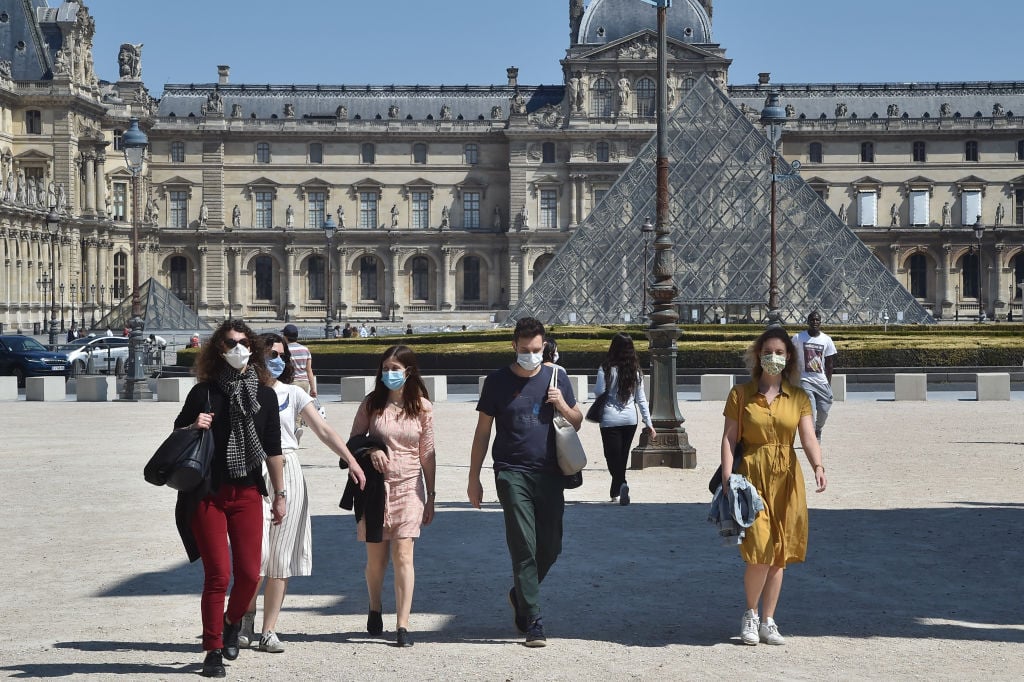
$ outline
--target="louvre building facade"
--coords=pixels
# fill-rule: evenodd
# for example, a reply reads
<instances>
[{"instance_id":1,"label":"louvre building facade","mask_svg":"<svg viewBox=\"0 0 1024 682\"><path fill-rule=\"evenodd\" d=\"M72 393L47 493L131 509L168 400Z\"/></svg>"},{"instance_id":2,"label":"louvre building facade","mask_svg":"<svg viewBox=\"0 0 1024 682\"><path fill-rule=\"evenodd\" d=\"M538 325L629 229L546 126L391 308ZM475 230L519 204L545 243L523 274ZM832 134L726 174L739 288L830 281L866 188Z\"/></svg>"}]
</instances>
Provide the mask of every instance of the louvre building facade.
<instances>
[{"instance_id":1,"label":"louvre building facade","mask_svg":"<svg viewBox=\"0 0 1024 682\"><path fill-rule=\"evenodd\" d=\"M655 131L656 12L635 0L573 0L566 4L570 35L560 84L525 85L513 67L497 83L473 86L244 84L232 82L229 67L212 65L209 83L167 85L155 99L144 85L141 47L122 44L112 81L97 74L92 47L95 25L84 2L0 1L0 229L5 267L0 278L0 321L5 331L33 329L48 313L50 260L54 261L62 320L95 321L130 292L132 264L131 227L135 216L141 221L139 261L142 280L152 277L210 321L234 315L260 321L322 322L327 312L336 320L392 320L413 324L500 321L639 153ZM727 51L712 39L712 0L677 0L669 13L669 102L672 107L705 74L754 122L770 89L779 90L788 115L781 148L784 158L802 162L801 175L893 274L939 320L977 314L980 303L990 316L1020 315L1024 254L1024 82L809 84L730 84ZM132 116L149 135L150 153L135 201L120 146ZM52 242L44 221L51 207L62 216L61 230ZM339 227L329 243L322 228L329 214ZM979 254L974 228L979 216L986 227ZM113 64L115 55L98 55L98 63Z\"/></svg>"}]
</instances>

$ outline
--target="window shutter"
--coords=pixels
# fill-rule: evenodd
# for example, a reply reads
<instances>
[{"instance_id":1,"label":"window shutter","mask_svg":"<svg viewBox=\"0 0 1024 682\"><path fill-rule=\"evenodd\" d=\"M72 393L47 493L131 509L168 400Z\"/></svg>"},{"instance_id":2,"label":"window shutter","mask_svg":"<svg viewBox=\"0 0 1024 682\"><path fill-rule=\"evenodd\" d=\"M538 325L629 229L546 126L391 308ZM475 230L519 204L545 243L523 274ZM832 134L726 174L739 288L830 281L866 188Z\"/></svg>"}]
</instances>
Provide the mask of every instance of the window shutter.
<instances>
[{"instance_id":1,"label":"window shutter","mask_svg":"<svg viewBox=\"0 0 1024 682\"><path fill-rule=\"evenodd\" d=\"M930 220L929 211L929 192L926 190L911 190L911 225L918 226L927 226Z\"/></svg>"},{"instance_id":2,"label":"window shutter","mask_svg":"<svg viewBox=\"0 0 1024 682\"><path fill-rule=\"evenodd\" d=\"M962 226L973 226L981 212L981 193L978 189L970 191L964 191L961 198L962 212Z\"/></svg>"},{"instance_id":3,"label":"window shutter","mask_svg":"<svg viewBox=\"0 0 1024 682\"><path fill-rule=\"evenodd\" d=\"M872 190L868 191L860 191L858 194L858 226L877 226L877 193Z\"/></svg>"}]
</instances>

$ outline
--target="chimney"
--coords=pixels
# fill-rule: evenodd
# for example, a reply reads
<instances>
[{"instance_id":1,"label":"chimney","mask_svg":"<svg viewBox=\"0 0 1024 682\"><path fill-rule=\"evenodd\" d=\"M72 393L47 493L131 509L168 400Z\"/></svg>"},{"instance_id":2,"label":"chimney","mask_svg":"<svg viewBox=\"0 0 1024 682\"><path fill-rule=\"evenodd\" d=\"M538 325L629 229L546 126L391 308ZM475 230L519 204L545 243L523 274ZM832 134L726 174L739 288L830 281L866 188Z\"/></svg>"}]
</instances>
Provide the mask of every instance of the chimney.
<instances>
[{"instance_id":1,"label":"chimney","mask_svg":"<svg viewBox=\"0 0 1024 682\"><path fill-rule=\"evenodd\" d=\"M519 68L512 66L507 69L508 86L513 88L518 87L518 78Z\"/></svg>"},{"instance_id":2,"label":"chimney","mask_svg":"<svg viewBox=\"0 0 1024 682\"><path fill-rule=\"evenodd\" d=\"M769 84L770 80L770 72L758 72L758 85L765 85Z\"/></svg>"},{"instance_id":3,"label":"chimney","mask_svg":"<svg viewBox=\"0 0 1024 682\"><path fill-rule=\"evenodd\" d=\"M230 66L226 65L220 65L217 67L218 73L218 83L221 85L225 85L229 83Z\"/></svg>"}]
</instances>

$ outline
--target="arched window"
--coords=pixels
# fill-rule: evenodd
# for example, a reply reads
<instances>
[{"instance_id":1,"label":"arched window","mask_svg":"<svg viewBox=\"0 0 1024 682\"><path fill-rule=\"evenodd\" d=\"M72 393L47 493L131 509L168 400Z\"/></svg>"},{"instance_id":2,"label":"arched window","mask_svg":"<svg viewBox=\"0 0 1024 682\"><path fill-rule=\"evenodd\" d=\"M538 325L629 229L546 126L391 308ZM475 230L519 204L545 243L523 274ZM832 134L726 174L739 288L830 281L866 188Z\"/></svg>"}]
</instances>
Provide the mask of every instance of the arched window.
<instances>
[{"instance_id":1,"label":"arched window","mask_svg":"<svg viewBox=\"0 0 1024 682\"><path fill-rule=\"evenodd\" d=\"M185 160L185 143L181 141L173 141L170 146L170 160L174 163L183 163Z\"/></svg>"},{"instance_id":2,"label":"arched window","mask_svg":"<svg viewBox=\"0 0 1024 682\"><path fill-rule=\"evenodd\" d=\"M309 146L309 164L323 164L323 147L322 143L311 143Z\"/></svg>"},{"instance_id":3,"label":"arched window","mask_svg":"<svg viewBox=\"0 0 1024 682\"><path fill-rule=\"evenodd\" d=\"M535 283L546 268L553 260L553 254L543 254L537 258L534 264L533 273L533 280Z\"/></svg>"},{"instance_id":4,"label":"arched window","mask_svg":"<svg viewBox=\"0 0 1024 682\"><path fill-rule=\"evenodd\" d=\"M124 252L119 252L114 254L114 266L113 297L119 300L127 296L128 268L128 255ZM176 259L172 259L171 265L172 267L172 292L177 295L178 292L174 290L174 268Z\"/></svg>"},{"instance_id":5,"label":"arched window","mask_svg":"<svg viewBox=\"0 0 1024 682\"><path fill-rule=\"evenodd\" d=\"M972 162L979 162L979 155L978 142L972 140L965 143L965 161Z\"/></svg>"},{"instance_id":6,"label":"arched window","mask_svg":"<svg viewBox=\"0 0 1024 682\"><path fill-rule=\"evenodd\" d=\"M912 157L913 161L923 163L927 161L927 146L925 141L915 141L912 145Z\"/></svg>"},{"instance_id":7,"label":"arched window","mask_svg":"<svg viewBox=\"0 0 1024 682\"><path fill-rule=\"evenodd\" d=\"M463 301L479 301L481 297L480 294L481 287L480 274L480 259L475 256L466 256L463 261Z\"/></svg>"},{"instance_id":8,"label":"arched window","mask_svg":"<svg viewBox=\"0 0 1024 682\"><path fill-rule=\"evenodd\" d=\"M597 118L610 118L612 111L612 89L611 82L605 78L597 78L591 86L591 111L593 116Z\"/></svg>"},{"instance_id":9,"label":"arched window","mask_svg":"<svg viewBox=\"0 0 1024 682\"><path fill-rule=\"evenodd\" d=\"M411 268L412 301L426 301L430 298L429 275L429 262L427 258L423 256L417 256L412 259Z\"/></svg>"},{"instance_id":10,"label":"arched window","mask_svg":"<svg viewBox=\"0 0 1024 682\"><path fill-rule=\"evenodd\" d=\"M809 146L809 151L808 155L810 163L823 163L823 145L819 142L811 142Z\"/></svg>"},{"instance_id":11,"label":"arched window","mask_svg":"<svg viewBox=\"0 0 1024 682\"><path fill-rule=\"evenodd\" d=\"M367 301L376 301L378 297L378 276L377 259L372 256L363 256L360 260L359 270L360 284L360 288L359 292L360 300Z\"/></svg>"},{"instance_id":12,"label":"arched window","mask_svg":"<svg viewBox=\"0 0 1024 682\"><path fill-rule=\"evenodd\" d=\"M656 111L656 86L653 80L645 77L640 79L636 84L637 116L643 118L654 118Z\"/></svg>"},{"instance_id":13,"label":"arched window","mask_svg":"<svg viewBox=\"0 0 1024 682\"><path fill-rule=\"evenodd\" d=\"M256 162L265 164L270 163L270 143L262 142L256 145Z\"/></svg>"},{"instance_id":14,"label":"arched window","mask_svg":"<svg viewBox=\"0 0 1024 682\"><path fill-rule=\"evenodd\" d=\"M910 288L911 294L917 298L922 299L927 297L927 276L928 272L927 263L927 258L924 254L919 253L912 255L909 260Z\"/></svg>"},{"instance_id":15,"label":"arched window","mask_svg":"<svg viewBox=\"0 0 1024 682\"><path fill-rule=\"evenodd\" d=\"M269 301L273 300L273 259L267 255L260 255L255 258L253 266L255 299L263 301Z\"/></svg>"},{"instance_id":16,"label":"arched window","mask_svg":"<svg viewBox=\"0 0 1024 682\"><path fill-rule=\"evenodd\" d=\"M372 143L363 143L361 146L361 162L365 164L375 164L375 145Z\"/></svg>"},{"instance_id":17,"label":"arched window","mask_svg":"<svg viewBox=\"0 0 1024 682\"><path fill-rule=\"evenodd\" d=\"M542 163L555 163L556 159L555 148L555 144L551 142L544 142L542 146Z\"/></svg>"},{"instance_id":18,"label":"arched window","mask_svg":"<svg viewBox=\"0 0 1024 682\"><path fill-rule=\"evenodd\" d=\"M977 298L978 294L978 277L979 259L977 253L970 253L964 255L961 260L961 293L964 298Z\"/></svg>"},{"instance_id":19,"label":"arched window","mask_svg":"<svg viewBox=\"0 0 1024 682\"><path fill-rule=\"evenodd\" d=\"M427 164L427 145L423 143L415 143L412 148L413 156L413 163L418 164Z\"/></svg>"},{"instance_id":20,"label":"arched window","mask_svg":"<svg viewBox=\"0 0 1024 682\"><path fill-rule=\"evenodd\" d=\"M610 151L609 144L604 141L600 141L595 145L596 158L598 162L608 162L610 157Z\"/></svg>"},{"instance_id":21,"label":"arched window","mask_svg":"<svg viewBox=\"0 0 1024 682\"><path fill-rule=\"evenodd\" d=\"M861 142L861 162L869 163L873 163L875 160L874 147L873 142Z\"/></svg>"},{"instance_id":22,"label":"arched window","mask_svg":"<svg viewBox=\"0 0 1024 682\"><path fill-rule=\"evenodd\" d=\"M325 262L323 256L312 256L308 259L307 266L307 277L308 299L313 300L321 300L326 301L325 293L326 289L325 282Z\"/></svg>"}]
</instances>

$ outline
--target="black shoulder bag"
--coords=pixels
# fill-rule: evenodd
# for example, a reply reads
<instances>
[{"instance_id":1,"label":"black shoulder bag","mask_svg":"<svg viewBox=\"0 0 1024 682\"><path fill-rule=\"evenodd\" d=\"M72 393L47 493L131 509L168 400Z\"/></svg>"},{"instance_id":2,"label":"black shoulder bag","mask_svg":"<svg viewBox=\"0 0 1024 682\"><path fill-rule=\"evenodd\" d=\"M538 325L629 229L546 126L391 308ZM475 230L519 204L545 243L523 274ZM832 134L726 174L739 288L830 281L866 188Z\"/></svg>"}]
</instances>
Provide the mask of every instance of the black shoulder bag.
<instances>
[{"instance_id":1,"label":"black shoulder bag","mask_svg":"<svg viewBox=\"0 0 1024 682\"><path fill-rule=\"evenodd\" d=\"M742 429L743 416L745 409L746 388L741 386L741 397L738 415L738 419L737 438L733 453L734 458L733 463L732 473L736 473L743 456ZM723 483L722 467L719 465L709 482L708 487L712 495L714 495L719 486Z\"/></svg>"},{"instance_id":2,"label":"black shoulder bag","mask_svg":"<svg viewBox=\"0 0 1024 682\"><path fill-rule=\"evenodd\" d=\"M215 447L212 429L198 429L191 427L174 430L159 447L144 468L144 477L147 482L159 486L165 485L181 492L193 492L209 477ZM211 412L209 391L204 411Z\"/></svg>"}]
</instances>

